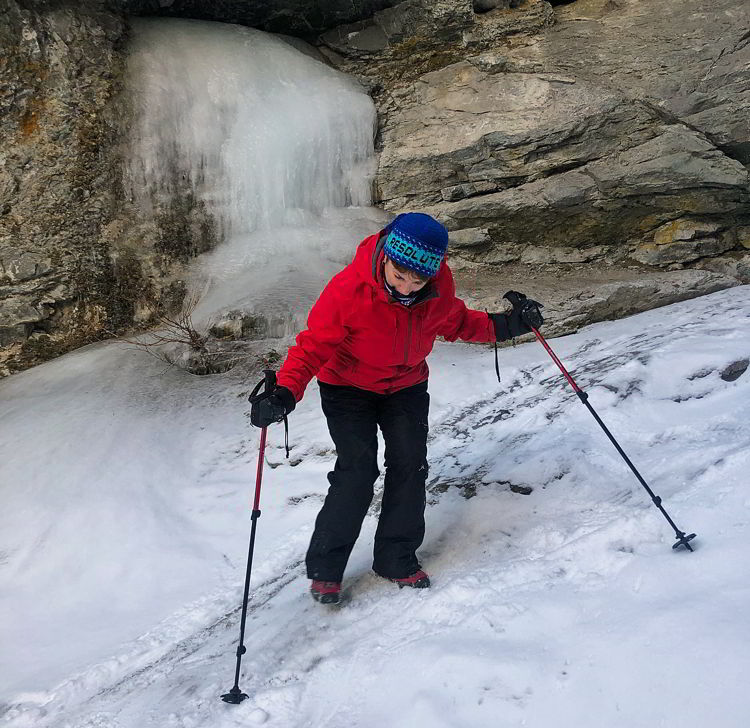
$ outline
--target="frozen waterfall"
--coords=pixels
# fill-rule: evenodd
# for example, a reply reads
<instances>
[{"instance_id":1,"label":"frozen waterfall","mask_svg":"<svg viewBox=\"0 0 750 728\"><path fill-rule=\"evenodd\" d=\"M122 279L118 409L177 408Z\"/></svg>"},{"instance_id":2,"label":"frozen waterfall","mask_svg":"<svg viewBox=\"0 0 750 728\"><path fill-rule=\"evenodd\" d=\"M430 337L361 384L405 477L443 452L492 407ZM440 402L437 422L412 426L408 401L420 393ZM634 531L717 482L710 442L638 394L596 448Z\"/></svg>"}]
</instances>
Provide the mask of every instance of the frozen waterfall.
<instances>
[{"instance_id":1,"label":"frozen waterfall","mask_svg":"<svg viewBox=\"0 0 750 728\"><path fill-rule=\"evenodd\" d=\"M289 328L299 324L300 313L321 289L327 278L349 260L359 239L375 230L384 216L369 208L374 167L373 141L376 117L372 100L354 80L332 69L278 37L252 29L226 24L184 20L135 20L127 84L136 104L138 121L132 131L132 147L126 175L129 192L145 209L189 188L216 219L224 243L195 266L207 291L199 308L205 317L234 306L250 311L260 306L293 310Z\"/></svg>"},{"instance_id":2,"label":"frozen waterfall","mask_svg":"<svg viewBox=\"0 0 750 728\"><path fill-rule=\"evenodd\" d=\"M298 221L294 214L336 207L369 205L375 111L371 100L353 80L313 59L276 36L236 25L184 20L135 20L129 79L140 105L129 172L134 188L157 195L171 192L175 174L185 175L199 197L210 204L229 236Z\"/></svg>"}]
</instances>

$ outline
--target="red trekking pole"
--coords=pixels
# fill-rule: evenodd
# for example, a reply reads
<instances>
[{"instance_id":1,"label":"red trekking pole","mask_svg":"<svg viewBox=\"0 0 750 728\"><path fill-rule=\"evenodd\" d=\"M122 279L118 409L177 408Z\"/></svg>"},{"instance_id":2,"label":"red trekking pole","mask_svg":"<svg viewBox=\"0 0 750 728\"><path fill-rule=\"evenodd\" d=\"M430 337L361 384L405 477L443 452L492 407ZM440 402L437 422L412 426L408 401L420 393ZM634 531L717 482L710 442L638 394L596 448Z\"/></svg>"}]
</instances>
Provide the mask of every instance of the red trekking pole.
<instances>
[{"instance_id":1,"label":"red trekking pole","mask_svg":"<svg viewBox=\"0 0 750 728\"><path fill-rule=\"evenodd\" d=\"M661 498L654 493L601 419L588 400L588 394L579 387L541 334L538 329L543 321L539 308L541 304L525 297L509 298L514 306L521 306L520 314L523 321L528 325L560 370L580 400L584 404L600 426L640 483L647 492L655 505L661 512L675 532L677 541L671 548L676 549L683 545L690 552L694 551L689 542L696 537L695 533L687 535L679 530L663 506Z\"/></svg>"},{"instance_id":2,"label":"red trekking pole","mask_svg":"<svg viewBox=\"0 0 750 728\"><path fill-rule=\"evenodd\" d=\"M253 508L251 515L251 530L243 599L239 643L236 653L237 658L234 685L229 692L221 695L222 700L227 703L238 704L248 697L239 687L239 683L242 656L246 653L244 642L249 592L249 587L252 565L257 523L261 513L259 508L262 476L266 441L267 427L263 427L261 431L259 453L257 465L256 484ZM257 396L261 387L265 385L264 392L270 392L276 384L276 376L274 370L264 370L265 378L255 387L250 396L250 402Z\"/></svg>"}]
</instances>

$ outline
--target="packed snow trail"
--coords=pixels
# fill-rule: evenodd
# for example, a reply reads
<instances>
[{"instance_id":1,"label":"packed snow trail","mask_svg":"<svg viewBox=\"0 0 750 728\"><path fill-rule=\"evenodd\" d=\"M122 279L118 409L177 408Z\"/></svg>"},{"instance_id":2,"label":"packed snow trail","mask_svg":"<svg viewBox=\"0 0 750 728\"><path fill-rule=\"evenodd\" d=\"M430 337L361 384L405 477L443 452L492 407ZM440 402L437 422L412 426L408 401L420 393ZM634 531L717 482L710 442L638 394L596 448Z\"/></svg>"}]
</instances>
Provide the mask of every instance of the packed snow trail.
<instances>
[{"instance_id":1,"label":"packed snow trail","mask_svg":"<svg viewBox=\"0 0 750 728\"><path fill-rule=\"evenodd\" d=\"M14 676L14 689L3 692L5 726L120 728L264 725L281 728L541 726L631 728L636 725L745 728L750 702L741 678L750 668L745 648L750 597L745 553L749 535L750 371L729 382L720 377L729 365L750 359L750 287L742 287L588 329L552 344L611 430L681 527L697 532L696 553L672 552L673 532L537 342L501 351L502 384L497 384L489 348L456 344L440 345L431 357L430 493L422 561L434 582L430 591L401 590L369 572L377 502L368 517L345 577L346 604L336 611L311 602L301 562L334 459L314 384L291 419L292 459L283 458L283 429L274 428L264 481L241 687L251 698L235 707L218 699L232 684L257 437L245 417L247 384L226 375L198 379L173 370L159 377L148 356L114 347L92 347L0 383L6 411L0 455L13 484L34 482L38 463L55 457L55 476L29 490L4 486L3 541L10 560L2 569L3 676ZM116 443L106 436L110 408L94 405L113 395L114 371L119 381L117 418L139 435ZM110 550L99 551L96 524L114 510L123 526ZM77 454L63 446L86 438L89 488L79 482ZM113 634L91 628L92 613L111 614ZM72 550L86 552L85 568L69 570ZM67 431L47 421L55 410L68 413ZM125 493L111 504L105 471ZM116 581L104 589L87 574L104 578L115 565ZM58 591L78 591L77 606L53 597ZM154 536L145 514L165 525L166 537ZM22 589L17 589L18 553L24 553ZM68 503L64 523L56 523L59 503ZM526 497L510 491L510 485L533 488ZM36 650L29 634L55 649ZM35 610L33 596L53 595ZM34 458L27 437L36 427ZM57 548L45 546L50 528Z\"/></svg>"}]
</instances>

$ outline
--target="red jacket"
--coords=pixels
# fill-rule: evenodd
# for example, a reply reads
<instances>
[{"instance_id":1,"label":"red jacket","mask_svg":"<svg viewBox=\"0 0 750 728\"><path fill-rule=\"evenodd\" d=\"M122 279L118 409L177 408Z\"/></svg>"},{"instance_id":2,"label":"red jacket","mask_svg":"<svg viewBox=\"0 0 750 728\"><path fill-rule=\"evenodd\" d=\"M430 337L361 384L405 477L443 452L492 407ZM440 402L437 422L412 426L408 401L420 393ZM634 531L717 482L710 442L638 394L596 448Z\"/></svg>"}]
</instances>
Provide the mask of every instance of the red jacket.
<instances>
[{"instance_id":1,"label":"red jacket","mask_svg":"<svg viewBox=\"0 0 750 728\"><path fill-rule=\"evenodd\" d=\"M308 315L308 328L299 334L277 376L278 383L290 389L299 402L308 383L315 375L324 383L350 386L385 394L426 381L429 372L426 359L438 334L451 342L459 338L467 341L490 342L495 340L494 327L487 313L468 309L456 295L452 273L444 260L436 277L427 283L414 303L408 307L394 301L384 288L382 269L384 236L377 234L367 238L359 245L352 263L331 279Z\"/></svg>"}]
</instances>

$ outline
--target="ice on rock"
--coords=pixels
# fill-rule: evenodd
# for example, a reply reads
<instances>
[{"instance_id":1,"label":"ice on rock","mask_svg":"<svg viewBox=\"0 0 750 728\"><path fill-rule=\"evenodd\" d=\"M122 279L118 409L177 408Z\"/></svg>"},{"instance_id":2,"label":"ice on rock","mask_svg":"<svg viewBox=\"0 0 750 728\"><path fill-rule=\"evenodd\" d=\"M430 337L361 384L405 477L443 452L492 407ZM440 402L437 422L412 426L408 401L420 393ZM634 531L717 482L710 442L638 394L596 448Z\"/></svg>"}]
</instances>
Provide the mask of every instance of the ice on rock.
<instances>
[{"instance_id":1,"label":"ice on rock","mask_svg":"<svg viewBox=\"0 0 750 728\"><path fill-rule=\"evenodd\" d=\"M281 320L281 333L291 333L303 323L308 309L329 277L351 260L357 241L379 229L389 217L370 208L372 179L375 170L374 139L376 116L372 100L357 82L296 49L281 38L246 27L193 20L135 19L127 83L138 111L125 178L126 189L147 213L176 195L192 194L216 222L222 242L215 251L200 258L192 268L193 287L202 298L195 316L199 323L233 308L258 313L267 321Z\"/></svg>"},{"instance_id":2,"label":"ice on rock","mask_svg":"<svg viewBox=\"0 0 750 728\"><path fill-rule=\"evenodd\" d=\"M259 228L273 228L304 218L305 213L336 207L369 205L375 112L371 99L355 81L309 57L278 37L242 26L186 20L135 20L128 81L140 111L134 131L128 179L133 195L154 197L173 192L176 182L184 176L196 194L221 219L227 236L247 234Z\"/></svg>"}]
</instances>

